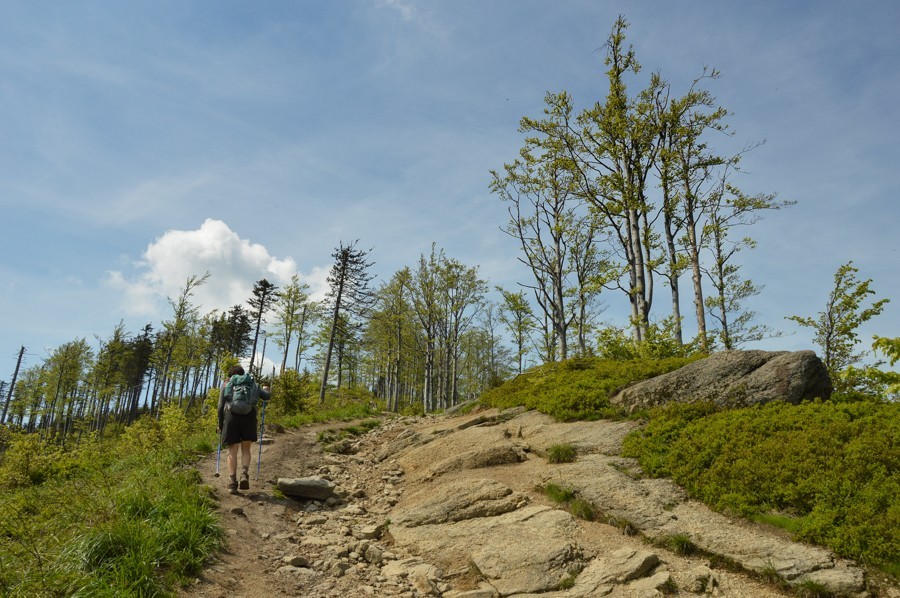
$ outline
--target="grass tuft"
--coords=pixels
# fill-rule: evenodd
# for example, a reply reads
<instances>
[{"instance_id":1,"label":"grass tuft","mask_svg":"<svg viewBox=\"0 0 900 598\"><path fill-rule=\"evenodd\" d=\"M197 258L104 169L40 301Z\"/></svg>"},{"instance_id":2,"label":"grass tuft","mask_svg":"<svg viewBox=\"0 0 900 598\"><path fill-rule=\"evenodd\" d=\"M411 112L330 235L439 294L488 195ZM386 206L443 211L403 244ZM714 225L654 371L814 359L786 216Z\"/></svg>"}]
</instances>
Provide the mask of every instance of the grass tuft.
<instances>
[{"instance_id":1,"label":"grass tuft","mask_svg":"<svg viewBox=\"0 0 900 598\"><path fill-rule=\"evenodd\" d=\"M541 490L549 499L558 504L567 504L576 497L574 490L560 486L554 483L547 483L541 487Z\"/></svg>"},{"instance_id":2,"label":"grass tuft","mask_svg":"<svg viewBox=\"0 0 900 598\"><path fill-rule=\"evenodd\" d=\"M588 521L594 521L597 517L597 513L596 509L592 503L586 500L578 498L576 498L569 503L569 510L574 517Z\"/></svg>"},{"instance_id":3,"label":"grass tuft","mask_svg":"<svg viewBox=\"0 0 900 598\"><path fill-rule=\"evenodd\" d=\"M806 580L795 586L795 593L801 598L834 598L835 594L822 584L811 580Z\"/></svg>"},{"instance_id":4,"label":"grass tuft","mask_svg":"<svg viewBox=\"0 0 900 598\"><path fill-rule=\"evenodd\" d=\"M687 534L676 534L666 538L663 543L664 546L676 554L682 556L688 556L698 554L700 551L696 544L691 539Z\"/></svg>"},{"instance_id":5,"label":"grass tuft","mask_svg":"<svg viewBox=\"0 0 900 598\"><path fill-rule=\"evenodd\" d=\"M577 451L571 444L554 444L549 448L547 456L547 461L552 464L572 463L577 459Z\"/></svg>"}]
</instances>

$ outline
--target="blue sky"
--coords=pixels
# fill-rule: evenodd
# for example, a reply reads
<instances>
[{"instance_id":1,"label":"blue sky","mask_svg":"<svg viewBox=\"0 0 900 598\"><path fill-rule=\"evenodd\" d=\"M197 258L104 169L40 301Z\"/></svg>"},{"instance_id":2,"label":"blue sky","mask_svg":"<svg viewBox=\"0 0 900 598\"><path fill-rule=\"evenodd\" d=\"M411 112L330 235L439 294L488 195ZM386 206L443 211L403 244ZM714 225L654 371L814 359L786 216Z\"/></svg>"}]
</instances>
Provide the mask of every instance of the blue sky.
<instances>
[{"instance_id":1,"label":"blue sky","mask_svg":"<svg viewBox=\"0 0 900 598\"><path fill-rule=\"evenodd\" d=\"M724 75L706 86L732 114L733 139L722 139L722 150L766 139L766 144L747 155L739 184L750 193L772 193L798 204L771 214L750 230L759 247L742 255L743 273L766 288L749 305L766 323L788 335L755 346L771 350L811 348L811 334L784 318L821 311L837 267L851 259L881 298L900 296L897 249L900 110L900 4L886 1L724 1L348 0L308 2L5 2L0 5L0 199L4 220L0 248L0 379L10 378L19 346L27 346L27 365L38 364L54 347L77 338L107 337L121 319L132 334L169 316L166 296L175 296L189 275L210 271L211 279L194 297L204 312L246 301L254 281L264 277L281 284L294 272L320 290L336 244L357 239L370 253L381 281L429 250L433 242L495 284L511 287L529 276L516 261L516 244L498 230L506 221L505 207L489 191L490 171L513 159L523 143L517 127L522 116L539 116L547 91L569 90L580 110L605 96L601 49L618 13L630 20L629 38L646 73L658 70L682 93L707 64ZM862 335L900 336L900 300L895 299ZM609 293L604 317L615 320L625 313L622 297ZM667 314L666 290L658 289L655 314Z\"/></svg>"}]
</instances>

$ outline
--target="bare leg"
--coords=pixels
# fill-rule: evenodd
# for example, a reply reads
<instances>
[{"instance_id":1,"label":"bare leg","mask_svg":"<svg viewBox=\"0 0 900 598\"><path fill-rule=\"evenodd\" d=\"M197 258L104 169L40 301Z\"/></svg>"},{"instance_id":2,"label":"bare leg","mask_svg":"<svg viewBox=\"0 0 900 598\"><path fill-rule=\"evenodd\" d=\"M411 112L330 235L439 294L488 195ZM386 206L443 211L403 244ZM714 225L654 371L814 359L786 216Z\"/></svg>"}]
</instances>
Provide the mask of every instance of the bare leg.
<instances>
[{"instance_id":1,"label":"bare leg","mask_svg":"<svg viewBox=\"0 0 900 598\"><path fill-rule=\"evenodd\" d=\"M230 476L229 483L229 490L232 492L236 492L238 487L237 476L236 478L237 468L237 455L240 444L234 443L228 446L228 452L227 465Z\"/></svg>"},{"instance_id":2,"label":"bare leg","mask_svg":"<svg viewBox=\"0 0 900 598\"><path fill-rule=\"evenodd\" d=\"M243 442L239 446L236 442L228 446L228 453L227 464L229 473L232 477L236 476L237 470L237 458L238 448L243 446ZM248 449L249 452L249 446Z\"/></svg>"},{"instance_id":3,"label":"bare leg","mask_svg":"<svg viewBox=\"0 0 900 598\"><path fill-rule=\"evenodd\" d=\"M245 471L249 469L251 457L251 441L242 441L240 445L241 451L241 455L242 469Z\"/></svg>"},{"instance_id":4,"label":"bare leg","mask_svg":"<svg viewBox=\"0 0 900 598\"><path fill-rule=\"evenodd\" d=\"M246 490L249 489L249 473L248 471L250 463L250 451L251 441L241 441L240 448L241 446L242 470L239 488Z\"/></svg>"}]
</instances>

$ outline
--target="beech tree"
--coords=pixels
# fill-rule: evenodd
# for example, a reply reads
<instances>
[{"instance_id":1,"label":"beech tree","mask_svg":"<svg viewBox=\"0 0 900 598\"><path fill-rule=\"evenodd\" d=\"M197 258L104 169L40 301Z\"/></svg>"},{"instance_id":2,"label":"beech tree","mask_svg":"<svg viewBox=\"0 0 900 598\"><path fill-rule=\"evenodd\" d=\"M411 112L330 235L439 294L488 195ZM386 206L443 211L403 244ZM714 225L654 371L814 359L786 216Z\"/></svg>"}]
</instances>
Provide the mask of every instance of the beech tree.
<instances>
[{"instance_id":1,"label":"beech tree","mask_svg":"<svg viewBox=\"0 0 900 598\"><path fill-rule=\"evenodd\" d=\"M356 320L364 316L373 303L373 296L369 284L374 277L368 271L374 263L366 261L371 250L363 251L356 248L357 240L347 246L341 242L332 255L335 260L327 279L330 286L328 299L331 309L330 331L325 353L319 401L324 403L335 340L341 332L341 338L345 338L350 332L346 327L356 325Z\"/></svg>"},{"instance_id":2,"label":"beech tree","mask_svg":"<svg viewBox=\"0 0 900 598\"><path fill-rule=\"evenodd\" d=\"M638 344L649 338L656 279L661 277L670 286L674 332L677 342L684 345L679 280L684 272L691 271L698 336L704 350L709 350L708 316L713 314L722 345L729 346L772 333L750 323L754 314L742 305L758 288L737 276L736 248L751 248L753 242L736 241L735 228L757 222L761 211L790 204L775 201L774 195L740 193L730 181L727 188L721 184L735 174L742 152L729 158L711 149L710 134L730 134L725 120L727 113L700 84L719 77L715 69L705 69L683 97L674 97L671 85L658 73L649 74L636 94L627 88L642 69L632 48L625 43L626 19L619 17L605 43L606 96L576 115L571 96L567 92L547 93L543 118L523 118L518 129L527 136L518 160L506 166L502 176L493 171L492 189L509 204L510 219L504 230L519 241L523 262L533 271L535 296L544 333L539 346L543 356L568 356L571 337L581 353L588 352L597 294L603 288L620 290L629 301L632 338ZM716 290L708 300L703 287L711 282ZM574 335L562 334L574 326ZM586 217L581 206L590 208Z\"/></svg>"},{"instance_id":3,"label":"beech tree","mask_svg":"<svg viewBox=\"0 0 900 598\"><path fill-rule=\"evenodd\" d=\"M656 108L656 98L665 89L665 83L658 74L651 74L648 86L634 97L629 97L625 76L638 73L641 67L631 46L625 48L625 32L629 23L619 16L607 41L605 63L607 67L608 91L605 101L585 110L578 118L581 129L576 137L566 136L577 143L572 149L570 164L576 168L582 194L609 228L611 239L617 241L618 249L625 258L625 284L619 286L629 297L635 341L640 342L646 335L653 299L654 285L653 274L657 258L652 254L658 243L652 229L654 210L648 198L648 182L659 150L658 137L660 118Z\"/></svg>"},{"instance_id":4,"label":"beech tree","mask_svg":"<svg viewBox=\"0 0 900 598\"><path fill-rule=\"evenodd\" d=\"M530 335L536 324L534 316L524 291L514 292L506 290L500 287L496 287L501 294L503 301L500 307L499 319L506 327L513 341L515 348L515 357L517 365L517 371L520 375L523 371L524 359L529 351L528 342Z\"/></svg>"},{"instance_id":5,"label":"beech tree","mask_svg":"<svg viewBox=\"0 0 900 598\"><path fill-rule=\"evenodd\" d=\"M412 306L408 294L410 270L405 268L392 275L391 279L380 287L376 293L376 303L368 323L367 341L375 369L375 390L377 395L386 399L388 410L398 412L402 403L413 404L418 376L415 366L417 359L416 349L421 343Z\"/></svg>"},{"instance_id":6,"label":"beech tree","mask_svg":"<svg viewBox=\"0 0 900 598\"><path fill-rule=\"evenodd\" d=\"M733 238L736 231L759 222L763 210L779 209L794 202L778 201L774 194L747 195L728 181L729 174L736 170L740 155L731 159L724 169L719 190L713 194L704 233L708 240L706 245L710 255L710 266L705 270L716 294L706 298L706 305L710 314L719 323L718 338L725 350L737 348L743 342L760 340L769 336L778 336L769 327L751 324L756 313L745 308L743 302L748 298L757 294L760 288L751 281L740 278L740 267L733 258L743 249L755 247L756 242L748 236Z\"/></svg>"},{"instance_id":7,"label":"beech tree","mask_svg":"<svg viewBox=\"0 0 900 598\"><path fill-rule=\"evenodd\" d=\"M544 343L556 353L541 352L549 359L566 359L569 353L568 340L570 325L575 322L578 330L577 339L580 351L584 350L591 304L602 287L597 282L605 269L595 242L599 233L596 223L578 192L571 166L571 155L567 153L572 142L567 131L571 127L572 111L571 98L564 92L557 95L547 94L544 119L523 118L518 129L526 135L526 141L518 159L504 166L503 175L493 170L491 188L508 206L509 219L502 231L517 240L521 251L520 261L529 267L534 282L522 284L531 290L554 338Z\"/></svg>"},{"instance_id":8,"label":"beech tree","mask_svg":"<svg viewBox=\"0 0 900 598\"><path fill-rule=\"evenodd\" d=\"M859 362L865 354L857 351L859 327L882 312L889 299L874 300L875 291L871 287L872 279L860 280L856 276L859 271L851 261L838 268L834 275L834 283L828 296L825 307L816 317L794 316L787 317L802 326L813 329L814 334L813 341L821 350L823 361L836 387L840 389L841 373L849 367Z\"/></svg>"},{"instance_id":9,"label":"beech tree","mask_svg":"<svg viewBox=\"0 0 900 598\"><path fill-rule=\"evenodd\" d=\"M43 435L64 440L72 428L76 414L85 399L82 393L84 389L83 381L93 362L93 352L83 337L67 343L55 349L45 363L41 373L46 389L40 427Z\"/></svg>"},{"instance_id":10,"label":"beech tree","mask_svg":"<svg viewBox=\"0 0 900 598\"><path fill-rule=\"evenodd\" d=\"M406 283L411 306L419 323L424 354L423 407L426 412L456 404L459 396L459 365L461 337L469 327L480 309L487 284L477 276L477 268L468 267L453 258L449 258L433 244L429 257L421 254L418 269L402 277Z\"/></svg>"},{"instance_id":11,"label":"beech tree","mask_svg":"<svg viewBox=\"0 0 900 598\"><path fill-rule=\"evenodd\" d=\"M438 264L444 253L436 253L436 247L433 243L430 255L427 259L424 254L420 255L418 268L402 278L406 283L413 310L419 322L421 332L423 360L423 382L422 399L423 409L427 412L434 409L435 402L436 356L438 349L438 328L441 316L439 298Z\"/></svg>"},{"instance_id":12,"label":"beech tree","mask_svg":"<svg viewBox=\"0 0 900 598\"><path fill-rule=\"evenodd\" d=\"M291 342L296 332L298 339L298 352L303 353L300 347L305 341L304 337L313 310L310 305L309 285L305 283L300 283L298 275L295 274L288 285L280 292L274 308L277 331L273 335L274 340L284 353L279 372L284 373L287 363Z\"/></svg>"},{"instance_id":13,"label":"beech tree","mask_svg":"<svg viewBox=\"0 0 900 598\"><path fill-rule=\"evenodd\" d=\"M169 303L173 310L173 319L163 322L163 329L157 334L154 353L152 359L157 375L150 406L150 410L158 417L160 412L159 408L166 399L172 394L177 377L172 374L173 359L198 318L198 308L191 303L191 298L198 287L206 283L210 275L208 271L201 276L193 275L189 277L177 298L168 298Z\"/></svg>"},{"instance_id":14,"label":"beech tree","mask_svg":"<svg viewBox=\"0 0 900 598\"><path fill-rule=\"evenodd\" d=\"M704 351L709 351L706 322L706 304L704 300L701 255L704 218L709 209L713 193L718 190L717 170L728 161L710 149L706 138L709 132L727 133L728 127L724 122L727 112L723 107L715 107L715 101L710 92L699 87L701 81L718 79L719 73L714 69L704 69L702 75L694 80L689 90L683 97L669 101L669 86L657 101L657 109L661 116L659 134L660 152L656 165L662 197L663 227L666 258L662 272L671 289L674 332L679 342L683 342L682 319L678 281L684 271L690 269L693 291L693 300L699 340Z\"/></svg>"},{"instance_id":15,"label":"beech tree","mask_svg":"<svg viewBox=\"0 0 900 598\"><path fill-rule=\"evenodd\" d=\"M460 336L468 330L473 320L482 307L482 299L487 290L486 283L478 277L477 267L468 267L453 258L445 258L440 265L441 295L445 317L443 326L445 342L444 379L445 387L441 397L441 408L457 404L459 399L459 374Z\"/></svg>"}]
</instances>

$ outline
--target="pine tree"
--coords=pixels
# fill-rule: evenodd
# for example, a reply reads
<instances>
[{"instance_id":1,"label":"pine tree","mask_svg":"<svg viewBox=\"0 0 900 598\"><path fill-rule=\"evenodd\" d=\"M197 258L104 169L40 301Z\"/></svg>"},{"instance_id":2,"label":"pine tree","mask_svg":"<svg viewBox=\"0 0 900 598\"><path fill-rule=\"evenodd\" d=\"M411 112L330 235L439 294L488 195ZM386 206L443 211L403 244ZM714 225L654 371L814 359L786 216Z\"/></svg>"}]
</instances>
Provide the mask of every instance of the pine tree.
<instances>
[{"instance_id":1,"label":"pine tree","mask_svg":"<svg viewBox=\"0 0 900 598\"><path fill-rule=\"evenodd\" d=\"M340 339L350 336L350 330L339 330L340 327L356 326L358 320L366 314L375 299L369 284L374 277L367 272L373 263L366 260L371 250L367 251L356 249L357 240L347 246L341 242L332 255L335 260L327 279L330 286L328 298L332 313L329 337L326 349L320 392L320 403L324 403L335 340L341 331Z\"/></svg>"},{"instance_id":2,"label":"pine tree","mask_svg":"<svg viewBox=\"0 0 900 598\"><path fill-rule=\"evenodd\" d=\"M251 308L250 315L254 328L254 332L250 362L250 366L251 372L255 367L255 360L259 338L262 326L266 322L265 318L267 313L274 305L278 298L277 287L264 278L255 283L252 291L253 297L247 301ZM262 365L261 363L257 370L261 369Z\"/></svg>"}]
</instances>

